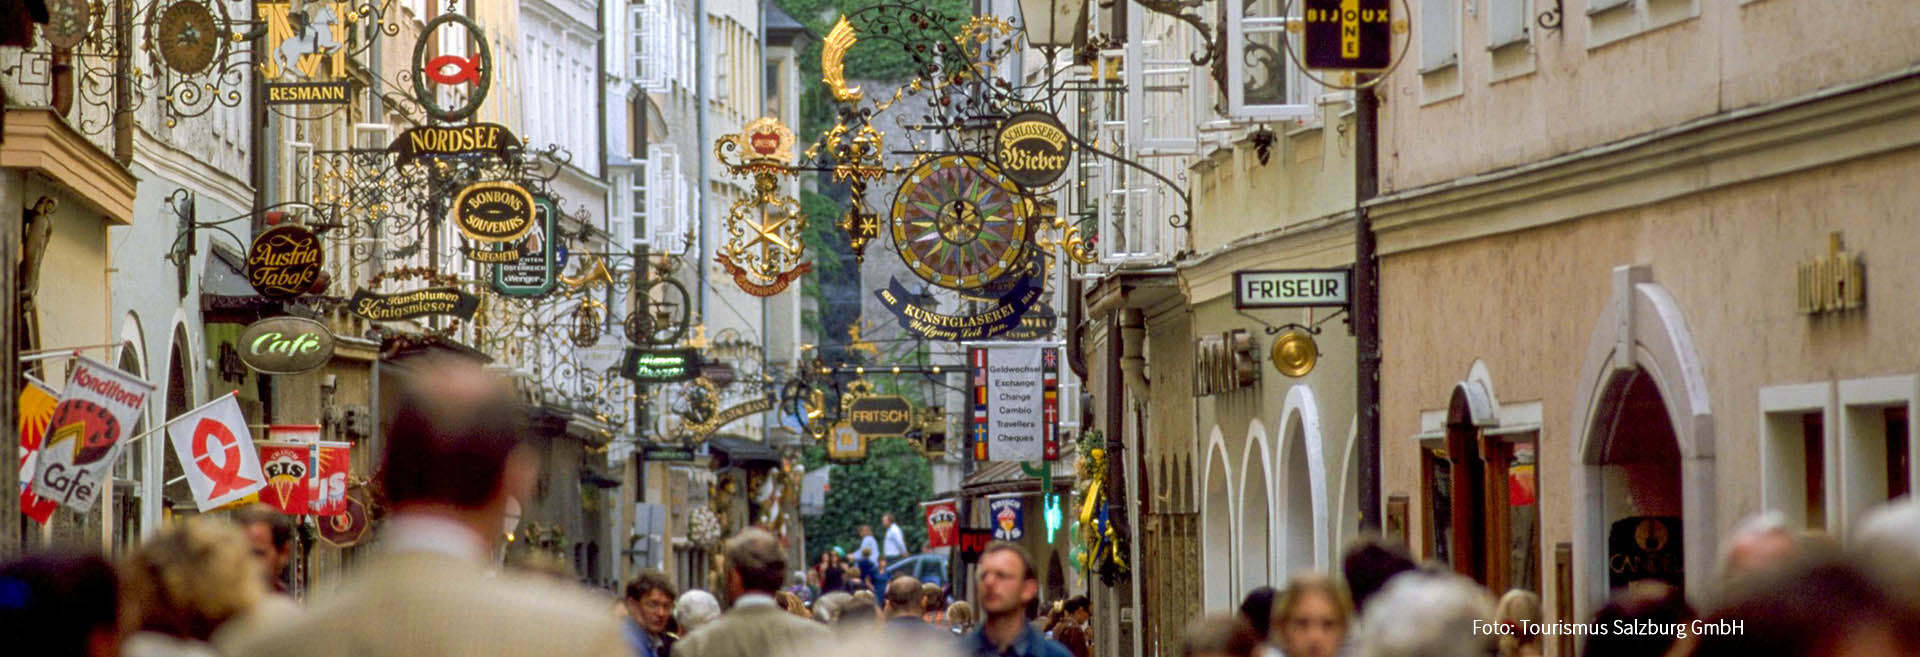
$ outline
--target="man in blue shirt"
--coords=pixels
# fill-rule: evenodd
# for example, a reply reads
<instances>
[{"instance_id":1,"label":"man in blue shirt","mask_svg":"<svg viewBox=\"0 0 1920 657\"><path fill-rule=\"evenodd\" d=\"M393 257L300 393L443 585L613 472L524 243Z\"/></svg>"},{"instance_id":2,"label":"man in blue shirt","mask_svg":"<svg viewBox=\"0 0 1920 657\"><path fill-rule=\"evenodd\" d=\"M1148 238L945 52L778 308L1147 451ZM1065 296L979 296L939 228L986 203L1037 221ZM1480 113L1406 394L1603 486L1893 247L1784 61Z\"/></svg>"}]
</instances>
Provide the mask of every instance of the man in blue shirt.
<instances>
[{"instance_id":1,"label":"man in blue shirt","mask_svg":"<svg viewBox=\"0 0 1920 657\"><path fill-rule=\"evenodd\" d=\"M975 657L1072 657L1065 648L1032 627L1025 611L1038 594L1038 581L1032 558L1023 548L1011 542L995 541L984 549L977 566L978 578L978 596L984 619L979 630L969 636L963 648Z\"/></svg>"},{"instance_id":2,"label":"man in blue shirt","mask_svg":"<svg viewBox=\"0 0 1920 657\"><path fill-rule=\"evenodd\" d=\"M636 657L668 657L673 638L666 632L676 597L675 587L664 572L649 569L642 572L629 583L625 590L624 603L629 616L626 631Z\"/></svg>"}]
</instances>

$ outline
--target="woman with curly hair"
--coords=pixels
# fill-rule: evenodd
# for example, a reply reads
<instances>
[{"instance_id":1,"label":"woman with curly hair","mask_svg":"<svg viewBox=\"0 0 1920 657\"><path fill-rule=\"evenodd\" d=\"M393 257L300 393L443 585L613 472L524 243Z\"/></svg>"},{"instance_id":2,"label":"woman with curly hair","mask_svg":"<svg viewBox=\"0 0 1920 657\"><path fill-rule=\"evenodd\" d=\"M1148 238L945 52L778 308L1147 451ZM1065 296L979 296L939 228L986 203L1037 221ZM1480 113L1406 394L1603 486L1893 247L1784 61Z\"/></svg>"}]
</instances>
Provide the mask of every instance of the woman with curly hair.
<instances>
[{"instance_id":1,"label":"woman with curly hair","mask_svg":"<svg viewBox=\"0 0 1920 657\"><path fill-rule=\"evenodd\" d=\"M122 657L158 657L212 655L220 631L256 609L268 593L260 562L254 558L247 536L236 526L223 520L191 518L155 533L127 557L120 570L122 594L122 618L126 635Z\"/></svg>"}]
</instances>

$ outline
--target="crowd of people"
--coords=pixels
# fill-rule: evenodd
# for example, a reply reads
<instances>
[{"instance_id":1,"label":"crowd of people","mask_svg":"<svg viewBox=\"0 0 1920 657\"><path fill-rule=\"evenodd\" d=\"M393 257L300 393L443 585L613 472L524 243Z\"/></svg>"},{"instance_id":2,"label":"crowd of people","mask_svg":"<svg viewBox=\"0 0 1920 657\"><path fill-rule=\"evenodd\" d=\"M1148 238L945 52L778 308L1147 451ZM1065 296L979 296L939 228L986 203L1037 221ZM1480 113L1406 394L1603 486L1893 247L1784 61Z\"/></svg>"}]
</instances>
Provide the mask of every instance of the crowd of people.
<instances>
[{"instance_id":1,"label":"crowd of people","mask_svg":"<svg viewBox=\"0 0 1920 657\"><path fill-rule=\"evenodd\" d=\"M1090 657L1092 607L1084 596L1057 601L1036 614L1039 585L1033 557L1015 543L986 545L974 569L973 602L951 600L944 588L905 575L878 582L883 561L906 553L891 518L884 518L885 546L867 530L853 560L832 552L797 579L776 536L747 528L724 543L720 590L679 590L666 574L649 570L630 581L614 606L577 583L531 569L494 569L510 501L531 494L538 476L537 456L520 442L523 420L508 388L470 366L419 367L399 389L378 480L388 508L379 550L335 591L302 608L271 577L287 564L292 526L275 513L242 512L233 519L189 518L154 534L118 564L96 555L33 554L0 564L0 653L55 657L482 657L493 655L616 657ZM1564 635L1577 635L1576 655L1600 657L1875 657L1920 655L1920 506L1908 498L1865 515L1849 545L1789 529L1778 515L1760 515L1732 533L1718 578L1697 611L1678 587L1648 580L1620 588L1594 618L1582 622L1548 619L1533 591L1492 592L1449 570L1419 567L1397 544L1366 538L1346 551L1340 574L1295 573L1281 589L1260 588L1247 595L1236 614L1206 615L1185 627L1176 647L1184 657L1529 657ZM787 586L803 578L805 597ZM1171 655L1172 644L1149 653Z\"/></svg>"}]
</instances>

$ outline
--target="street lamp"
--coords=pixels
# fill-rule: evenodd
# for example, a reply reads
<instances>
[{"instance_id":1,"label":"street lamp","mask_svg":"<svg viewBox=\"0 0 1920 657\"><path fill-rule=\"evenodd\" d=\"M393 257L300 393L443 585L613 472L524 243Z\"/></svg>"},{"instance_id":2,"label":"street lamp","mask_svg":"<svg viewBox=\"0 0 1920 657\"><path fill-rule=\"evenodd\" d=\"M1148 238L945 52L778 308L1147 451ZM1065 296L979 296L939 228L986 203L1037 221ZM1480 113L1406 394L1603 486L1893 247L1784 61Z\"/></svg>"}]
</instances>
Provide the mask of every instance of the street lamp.
<instances>
[{"instance_id":1,"label":"street lamp","mask_svg":"<svg viewBox=\"0 0 1920 657\"><path fill-rule=\"evenodd\" d=\"M1020 11L1028 42L1032 47L1047 53L1050 60L1053 52L1060 48L1071 46L1084 31L1085 23L1086 0L1019 0Z\"/></svg>"}]
</instances>

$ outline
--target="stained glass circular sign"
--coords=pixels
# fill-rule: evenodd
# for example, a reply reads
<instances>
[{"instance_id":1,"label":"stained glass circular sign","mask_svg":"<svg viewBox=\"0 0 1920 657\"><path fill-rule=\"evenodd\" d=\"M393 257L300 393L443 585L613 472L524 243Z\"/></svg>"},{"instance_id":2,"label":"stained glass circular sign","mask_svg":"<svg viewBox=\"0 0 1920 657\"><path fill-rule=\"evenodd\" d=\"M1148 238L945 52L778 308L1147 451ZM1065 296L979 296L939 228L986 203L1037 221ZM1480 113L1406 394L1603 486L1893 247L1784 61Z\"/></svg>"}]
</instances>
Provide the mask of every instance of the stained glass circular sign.
<instances>
[{"instance_id":1,"label":"stained glass circular sign","mask_svg":"<svg viewBox=\"0 0 1920 657\"><path fill-rule=\"evenodd\" d=\"M961 289L979 288L1002 277L1019 264L1028 245L1030 204L994 165L974 155L950 155L926 160L909 173L894 199L892 230L895 244L907 266L923 279L940 286Z\"/></svg>"}]
</instances>

